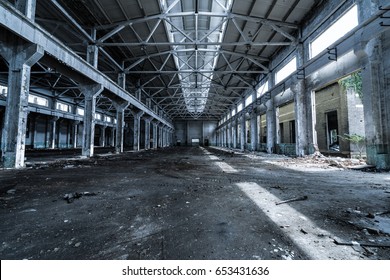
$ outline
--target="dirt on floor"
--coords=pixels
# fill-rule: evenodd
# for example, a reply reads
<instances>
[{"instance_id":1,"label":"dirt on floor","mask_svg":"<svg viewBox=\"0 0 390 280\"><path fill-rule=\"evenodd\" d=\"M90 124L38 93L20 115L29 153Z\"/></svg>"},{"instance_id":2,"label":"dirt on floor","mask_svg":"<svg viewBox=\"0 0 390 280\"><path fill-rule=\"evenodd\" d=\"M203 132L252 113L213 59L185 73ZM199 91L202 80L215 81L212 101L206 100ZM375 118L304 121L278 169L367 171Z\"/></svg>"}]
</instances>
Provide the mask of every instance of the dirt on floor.
<instances>
[{"instance_id":1,"label":"dirt on floor","mask_svg":"<svg viewBox=\"0 0 390 280\"><path fill-rule=\"evenodd\" d=\"M86 159L74 157L70 159L60 158L50 161L29 161L26 169L14 170L0 170L0 259L269 259L390 259L390 173L377 171L362 161L323 157L319 155L302 158L296 158L260 153L249 153L206 147L174 147L165 149L131 152L119 155L105 154Z\"/></svg>"}]
</instances>

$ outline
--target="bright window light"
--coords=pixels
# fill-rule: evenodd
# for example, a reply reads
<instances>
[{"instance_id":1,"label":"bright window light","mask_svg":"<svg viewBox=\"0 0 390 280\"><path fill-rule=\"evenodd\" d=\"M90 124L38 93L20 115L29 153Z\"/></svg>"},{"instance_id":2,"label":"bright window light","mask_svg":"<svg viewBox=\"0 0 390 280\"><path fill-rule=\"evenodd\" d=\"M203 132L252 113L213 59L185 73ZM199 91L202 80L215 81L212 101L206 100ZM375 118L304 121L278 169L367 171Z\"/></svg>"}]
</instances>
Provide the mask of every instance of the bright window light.
<instances>
[{"instance_id":1,"label":"bright window light","mask_svg":"<svg viewBox=\"0 0 390 280\"><path fill-rule=\"evenodd\" d=\"M70 112L71 107L67 104L61 102L57 102L56 105L56 109L64 112Z\"/></svg>"},{"instance_id":2,"label":"bright window light","mask_svg":"<svg viewBox=\"0 0 390 280\"><path fill-rule=\"evenodd\" d=\"M276 83L277 84L289 76L294 72L297 70L296 59L296 57L293 58L293 59L282 68L278 71L277 70L276 75L275 79Z\"/></svg>"},{"instance_id":3,"label":"bright window light","mask_svg":"<svg viewBox=\"0 0 390 280\"><path fill-rule=\"evenodd\" d=\"M266 81L263 85L259 86L257 90L257 98L258 98L267 92L269 89L268 81Z\"/></svg>"},{"instance_id":4,"label":"bright window light","mask_svg":"<svg viewBox=\"0 0 390 280\"><path fill-rule=\"evenodd\" d=\"M84 116L84 109L78 107L76 111L77 115Z\"/></svg>"},{"instance_id":5,"label":"bright window light","mask_svg":"<svg viewBox=\"0 0 390 280\"><path fill-rule=\"evenodd\" d=\"M105 116L105 122L111 122L112 121L111 117L107 116Z\"/></svg>"},{"instance_id":6,"label":"bright window light","mask_svg":"<svg viewBox=\"0 0 390 280\"><path fill-rule=\"evenodd\" d=\"M0 95L2 95L6 97L7 96L8 88L8 87L0 85Z\"/></svg>"},{"instance_id":7,"label":"bright window light","mask_svg":"<svg viewBox=\"0 0 390 280\"><path fill-rule=\"evenodd\" d=\"M102 119L102 115L98 113L95 113L95 120L101 120Z\"/></svg>"},{"instance_id":8,"label":"bright window light","mask_svg":"<svg viewBox=\"0 0 390 280\"><path fill-rule=\"evenodd\" d=\"M46 98L31 94L29 94L28 98L28 102L34 104L41 106L43 106L48 107L49 103L48 99Z\"/></svg>"},{"instance_id":9,"label":"bright window light","mask_svg":"<svg viewBox=\"0 0 390 280\"><path fill-rule=\"evenodd\" d=\"M243 109L243 105L241 102L237 107L237 113L238 113Z\"/></svg>"},{"instance_id":10,"label":"bright window light","mask_svg":"<svg viewBox=\"0 0 390 280\"><path fill-rule=\"evenodd\" d=\"M328 28L310 44L311 54L311 59L317 55L346 34L358 25L358 14L357 5L355 5L346 13Z\"/></svg>"},{"instance_id":11,"label":"bright window light","mask_svg":"<svg viewBox=\"0 0 390 280\"><path fill-rule=\"evenodd\" d=\"M245 107L246 107L252 103L253 101L253 96L251 93L245 100Z\"/></svg>"},{"instance_id":12,"label":"bright window light","mask_svg":"<svg viewBox=\"0 0 390 280\"><path fill-rule=\"evenodd\" d=\"M232 109L231 114L233 116L237 115L236 114L236 109Z\"/></svg>"}]
</instances>

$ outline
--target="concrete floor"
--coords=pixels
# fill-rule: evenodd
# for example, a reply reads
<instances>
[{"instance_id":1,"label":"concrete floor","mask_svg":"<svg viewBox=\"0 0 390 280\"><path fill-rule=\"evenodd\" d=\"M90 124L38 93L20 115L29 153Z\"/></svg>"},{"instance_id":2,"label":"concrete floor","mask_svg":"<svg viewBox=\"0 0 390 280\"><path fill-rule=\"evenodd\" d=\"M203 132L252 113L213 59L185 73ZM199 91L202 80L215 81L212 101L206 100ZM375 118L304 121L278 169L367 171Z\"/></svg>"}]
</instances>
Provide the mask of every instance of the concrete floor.
<instances>
[{"instance_id":1,"label":"concrete floor","mask_svg":"<svg viewBox=\"0 0 390 280\"><path fill-rule=\"evenodd\" d=\"M23 170L0 170L0 259L270 259L390 259L389 211L390 207L390 172L379 173L348 170L310 159L293 159L277 155L232 153L218 149L195 147L176 147L168 149L126 153L122 155L102 155L89 159L62 160L57 157L55 162L37 163L35 159L28 163L30 167ZM279 204L275 203L302 196L308 199ZM71 196L81 196L65 201L64 196ZM351 245L337 245L334 239Z\"/></svg>"}]
</instances>

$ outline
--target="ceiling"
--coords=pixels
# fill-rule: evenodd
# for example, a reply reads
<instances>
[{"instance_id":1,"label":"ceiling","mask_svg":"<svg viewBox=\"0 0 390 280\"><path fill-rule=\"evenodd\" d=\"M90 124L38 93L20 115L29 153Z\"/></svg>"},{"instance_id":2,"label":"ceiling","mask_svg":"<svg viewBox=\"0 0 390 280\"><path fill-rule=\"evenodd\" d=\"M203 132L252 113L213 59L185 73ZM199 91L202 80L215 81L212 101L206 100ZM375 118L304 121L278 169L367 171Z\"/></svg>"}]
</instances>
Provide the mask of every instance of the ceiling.
<instances>
[{"instance_id":1,"label":"ceiling","mask_svg":"<svg viewBox=\"0 0 390 280\"><path fill-rule=\"evenodd\" d=\"M37 1L36 22L85 59L90 48L98 48L98 69L115 81L121 73L126 75L126 90L135 95L142 93L143 103L149 97L154 104L159 106L170 120L193 119L219 120L226 114L227 110L242 99L245 90L254 87L262 77L269 72L269 61L283 47L296 44L299 26L312 9L323 1L304 0L143 0L49 0ZM75 83L69 78L53 73L42 63L35 66L32 75L32 87L48 87L56 92L58 96L69 96L82 103L82 98ZM98 102L98 106L106 110L114 110L111 101L102 96Z\"/></svg>"}]
</instances>

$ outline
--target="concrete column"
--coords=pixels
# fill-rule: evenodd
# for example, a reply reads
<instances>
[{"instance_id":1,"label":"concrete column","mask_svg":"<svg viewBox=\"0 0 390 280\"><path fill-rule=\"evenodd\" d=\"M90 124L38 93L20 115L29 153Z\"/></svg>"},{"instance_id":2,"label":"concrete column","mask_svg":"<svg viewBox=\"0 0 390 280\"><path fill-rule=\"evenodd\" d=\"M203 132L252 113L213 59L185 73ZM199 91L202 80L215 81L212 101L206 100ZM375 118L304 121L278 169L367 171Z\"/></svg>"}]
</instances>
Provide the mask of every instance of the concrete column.
<instances>
[{"instance_id":1,"label":"concrete column","mask_svg":"<svg viewBox=\"0 0 390 280\"><path fill-rule=\"evenodd\" d=\"M100 127L101 131L100 140L100 145L101 147L105 147L106 143L105 144L106 140L106 131L107 125L102 126Z\"/></svg>"},{"instance_id":2,"label":"concrete column","mask_svg":"<svg viewBox=\"0 0 390 280\"><path fill-rule=\"evenodd\" d=\"M95 68L99 67L98 66L98 53L99 49L97 45L93 44L94 45L88 45L87 50L87 55L86 59L89 64L90 64ZM92 38L96 39L96 30L95 28L92 32Z\"/></svg>"},{"instance_id":3,"label":"concrete column","mask_svg":"<svg viewBox=\"0 0 390 280\"><path fill-rule=\"evenodd\" d=\"M276 134L276 114L275 112L273 99L271 99L266 102L267 111L266 112L266 116L267 136L267 152L269 153L273 153L275 152Z\"/></svg>"},{"instance_id":4,"label":"concrete column","mask_svg":"<svg viewBox=\"0 0 390 280\"><path fill-rule=\"evenodd\" d=\"M149 150L151 148L150 145L150 125L153 118L151 117L147 117L149 118L144 118L145 124L145 150Z\"/></svg>"},{"instance_id":5,"label":"concrete column","mask_svg":"<svg viewBox=\"0 0 390 280\"><path fill-rule=\"evenodd\" d=\"M119 86L124 89L125 89L126 81L126 74L123 72L122 72L118 74L118 81L117 81Z\"/></svg>"},{"instance_id":6,"label":"concrete column","mask_svg":"<svg viewBox=\"0 0 390 280\"><path fill-rule=\"evenodd\" d=\"M141 118L144 113L143 111L135 112L136 111L131 111L132 114L134 118L134 130L133 128L134 134L134 138L133 147L134 151L139 151L140 149L140 133L141 123L140 125Z\"/></svg>"},{"instance_id":7,"label":"concrete column","mask_svg":"<svg viewBox=\"0 0 390 280\"><path fill-rule=\"evenodd\" d=\"M258 132L257 115L256 110L254 109L251 114L251 120L250 118L251 124L251 149L252 151L256 151L257 150L258 140Z\"/></svg>"},{"instance_id":8,"label":"concrete column","mask_svg":"<svg viewBox=\"0 0 390 280\"><path fill-rule=\"evenodd\" d=\"M57 141L58 137L57 138L58 133L57 128L57 122L59 119L59 117L52 117L50 120L51 133L50 134L50 149L55 149L58 143Z\"/></svg>"},{"instance_id":9,"label":"concrete column","mask_svg":"<svg viewBox=\"0 0 390 280\"><path fill-rule=\"evenodd\" d=\"M113 147L115 146L115 142L116 130L115 131L114 127L111 127L111 133L110 142L110 146Z\"/></svg>"},{"instance_id":10,"label":"concrete column","mask_svg":"<svg viewBox=\"0 0 390 280\"><path fill-rule=\"evenodd\" d=\"M232 141L231 140L231 123L229 123L229 125L228 123L226 127L227 129L227 147L230 148L231 148Z\"/></svg>"},{"instance_id":11,"label":"concrete column","mask_svg":"<svg viewBox=\"0 0 390 280\"><path fill-rule=\"evenodd\" d=\"M245 150L246 138L246 121L245 114L243 111L241 117L240 123L241 121L241 128L240 126L241 131L240 136L241 136L240 143L240 148L241 150Z\"/></svg>"},{"instance_id":12,"label":"concrete column","mask_svg":"<svg viewBox=\"0 0 390 280\"><path fill-rule=\"evenodd\" d=\"M124 139L124 128L125 124L124 117L124 113L125 109L130 105L127 101L112 101L113 104L116 110L116 120L117 120L115 132L115 150L116 154L123 153ZM114 137L111 138L114 139Z\"/></svg>"},{"instance_id":13,"label":"concrete column","mask_svg":"<svg viewBox=\"0 0 390 280\"><path fill-rule=\"evenodd\" d=\"M158 148L158 124L157 122L153 122L153 148L156 149Z\"/></svg>"},{"instance_id":14,"label":"concrete column","mask_svg":"<svg viewBox=\"0 0 390 280\"><path fill-rule=\"evenodd\" d=\"M158 147L162 148L163 146L163 125L160 125L158 131Z\"/></svg>"},{"instance_id":15,"label":"concrete column","mask_svg":"<svg viewBox=\"0 0 390 280\"><path fill-rule=\"evenodd\" d=\"M30 80L31 66L35 64L44 54L43 47L36 45L27 44L22 41L11 36L7 36L4 33L0 35L0 54L8 63L9 67L8 78L8 88L7 103L4 118L4 125L1 144L2 150L2 158L3 166L7 168L19 168L24 167L25 155L25 144L28 106L28 99Z\"/></svg>"},{"instance_id":16,"label":"concrete column","mask_svg":"<svg viewBox=\"0 0 390 280\"><path fill-rule=\"evenodd\" d=\"M237 120L235 119L232 123L232 148L236 149L237 147Z\"/></svg>"},{"instance_id":17,"label":"concrete column","mask_svg":"<svg viewBox=\"0 0 390 280\"><path fill-rule=\"evenodd\" d=\"M30 129L31 141L31 145L33 149L36 148L35 142L37 138L37 131L36 127L38 116L33 114L28 113L28 118L30 118Z\"/></svg>"},{"instance_id":18,"label":"concrete column","mask_svg":"<svg viewBox=\"0 0 390 280\"><path fill-rule=\"evenodd\" d=\"M390 129L390 96L389 92L390 84L390 74L384 69L389 69L390 62L384 58L390 56L390 50L384 47L385 41L390 36L383 36L371 40L365 45L364 52L365 56L364 61L365 66L362 71L363 97L365 124L367 163L374 165L379 169L386 169L390 168L390 149L389 145Z\"/></svg>"},{"instance_id":19,"label":"concrete column","mask_svg":"<svg viewBox=\"0 0 390 280\"><path fill-rule=\"evenodd\" d=\"M95 122L96 97L104 90L103 86L99 84L94 84L92 85L80 85L80 89L83 94L85 98L84 118L83 127L82 155L89 157L93 156L94 152L94 144Z\"/></svg>"},{"instance_id":20,"label":"concrete column","mask_svg":"<svg viewBox=\"0 0 390 280\"><path fill-rule=\"evenodd\" d=\"M73 142L73 148L77 148L78 132L78 127L80 122L78 121L74 121L73 124L73 132L72 136Z\"/></svg>"},{"instance_id":21,"label":"concrete column","mask_svg":"<svg viewBox=\"0 0 390 280\"><path fill-rule=\"evenodd\" d=\"M34 22L35 20L36 4L36 0L16 0L15 7L21 12L28 18L32 21Z\"/></svg>"},{"instance_id":22,"label":"concrete column","mask_svg":"<svg viewBox=\"0 0 390 280\"><path fill-rule=\"evenodd\" d=\"M140 80L137 80L136 85L136 90L135 95L136 93L136 99L139 101L143 100L142 99L142 90L140 82Z\"/></svg>"},{"instance_id":23,"label":"concrete column","mask_svg":"<svg viewBox=\"0 0 390 280\"><path fill-rule=\"evenodd\" d=\"M294 103L296 135L295 134L296 144L296 155L300 157L309 154L308 139L308 122L312 121L310 119L309 121L307 111L311 108L307 106L306 93L305 80L295 77L295 80L291 87L291 89L294 94ZM297 48L297 63L298 69L304 65L304 51L303 44L299 44Z\"/></svg>"}]
</instances>

